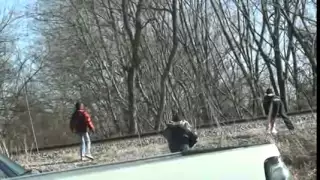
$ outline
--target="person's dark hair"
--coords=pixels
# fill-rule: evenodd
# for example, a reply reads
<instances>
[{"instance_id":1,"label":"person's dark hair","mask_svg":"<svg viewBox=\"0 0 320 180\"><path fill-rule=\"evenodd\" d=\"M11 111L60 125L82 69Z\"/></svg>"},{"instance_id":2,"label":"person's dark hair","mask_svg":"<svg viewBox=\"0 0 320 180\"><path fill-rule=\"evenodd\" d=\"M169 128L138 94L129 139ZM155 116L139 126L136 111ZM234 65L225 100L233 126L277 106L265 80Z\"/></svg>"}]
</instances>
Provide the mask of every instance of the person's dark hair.
<instances>
[{"instance_id":1,"label":"person's dark hair","mask_svg":"<svg viewBox=\"0 0 320 180\"><path fill-rule=\"evenodd\" d=\"M179 122L180 120L180 118L178 114L174 114L173 117L172 121L175 122Z\"/></svg>"},{"instance_id":2,"label":"person's dark hair","mask_svg":"<svg viewBox=\"0 0 320 180\"><path fill-rule=\"evenodd\" d=\"M81 102L77 102L75 105L75 109L78 110L80 110L82 103Z\"/></svg>"},{"instance_id":3,"label":"person's dark hair","mask_svg":"<svg viewBox=\"0 0 320 180\"><path fill-rule=\"evenodd\" d=\"M172 121L177 122L181 121L181 113L176 111L172 111L172 115L173 115Z\"/></svg>"},{"instance_id":4,"label":"person's dark hair","mask_svg":"<svg viewBox=\"0 0 320 180\"><path fill-rule=\"evenodd\" d=\"M270 88L267 88L266 93L267 94L272 94L273 92L274 91Z\"/></svg>"}]
</instances>

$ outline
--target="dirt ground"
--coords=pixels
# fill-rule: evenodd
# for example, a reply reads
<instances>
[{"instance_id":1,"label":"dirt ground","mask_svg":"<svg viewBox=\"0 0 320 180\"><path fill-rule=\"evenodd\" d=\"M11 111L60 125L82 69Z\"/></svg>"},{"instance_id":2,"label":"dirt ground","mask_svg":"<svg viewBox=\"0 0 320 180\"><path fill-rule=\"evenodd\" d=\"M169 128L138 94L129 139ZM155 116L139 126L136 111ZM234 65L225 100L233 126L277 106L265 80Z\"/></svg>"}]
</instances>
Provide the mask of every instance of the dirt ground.
<instances>
[{"instance_id":1,"label":"dirt ground","mask_svg":"<svg viewBox=\"0 0 320 180\"><path fill-rule=\"evenodd\" d=\"M273 139L265 133L265 122L261 121L252 123L242 124L236 124L219 128L211 128L198 130L199 136L199 142L194 148L222 147L244 145L253 145L258 143L269 142L276 143L282 154L284 160L291 170L297 180L312 180L316 179L316 157L317 153L316 144L317 139L316 118L316 114L305 114L307 115L294 116L290 118L296 125L296 130L293 132L289 132L281 121L281 119L277 120L279 135ZM42 172L65 170L83 166L116 162L131 160L169 153L168 147L164 138L160 136L152 137L99 144L92 144L92 153L95 158L95 161L79 161L79 148L69 148L52 151L42 152L38 154L30 154L28 153L10 157L28 168L36 169Z\"/></svg>"}]
</instances>

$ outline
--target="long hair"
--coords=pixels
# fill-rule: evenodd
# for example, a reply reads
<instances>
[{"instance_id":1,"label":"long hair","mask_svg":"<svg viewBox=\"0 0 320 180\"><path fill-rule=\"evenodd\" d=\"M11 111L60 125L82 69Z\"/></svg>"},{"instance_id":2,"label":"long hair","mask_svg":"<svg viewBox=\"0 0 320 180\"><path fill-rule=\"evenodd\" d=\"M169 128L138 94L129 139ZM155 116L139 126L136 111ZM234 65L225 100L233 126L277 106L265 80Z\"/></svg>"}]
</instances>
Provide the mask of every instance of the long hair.
<instances>
[{"instance_id":1,"label":"long hair","mask_svg":"<svg viewBox=\"0 0 320 180\"><path fill-rule=\"evenodd\" d=\"M78 110L80 110L82 103L78 101L77 103L76 101L75 107L76 112Z\"/></svg>"},{"instance_id":2,"label":"long hair","mask_svg":"<svg viewBox=\"0 0 320 180\"><path fill-rule=\"evenodd\" d=\"M81 108L82 103L79 101L77 103L76 101L75 108L75 109L71 116L70 127L74 127L75 126L78 109L79 111Z\"/></svg>"},{"instance_id":3,"label":"long hair","mask_svg":"<svg viewBox=\"0 0 320 180\"><path fill-rule=\"evenodd\" d=\"M273 90L271 88L267 88L265 93L268 94L273 94Z\"/></svg>"},{"instance_id":4,"label":"long hair","mask_svg":"<svg viewBox=\"0 0 320 180\"><path fill-rule=\"evenodd\" d=\"M76 101L74 112L72 114L72 118L76 116L77 112L77 111L81 109L82 102L78 101L77 103Z\"/></svg>"}]
</instances>

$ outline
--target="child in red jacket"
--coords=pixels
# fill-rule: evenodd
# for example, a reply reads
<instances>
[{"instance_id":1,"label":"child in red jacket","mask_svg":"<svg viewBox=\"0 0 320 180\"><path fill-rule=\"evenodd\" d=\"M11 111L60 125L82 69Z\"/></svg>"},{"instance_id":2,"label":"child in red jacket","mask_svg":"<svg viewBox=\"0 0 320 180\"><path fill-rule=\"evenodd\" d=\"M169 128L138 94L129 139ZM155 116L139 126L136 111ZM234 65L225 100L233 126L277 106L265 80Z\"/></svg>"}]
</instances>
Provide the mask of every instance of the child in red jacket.
<instances>
[{"instance_id":1,"label":"child in red jacket","mask_svg":"<svg viewBox=\"0 0 320 180\"><path fill-rule=\"evenodd\" d=\"M71 131L78 134L81 140L80 152L81 160L84 160L85 157L92 159L94 158L91 154L91 142L88 130L89 127L90 131L94 132L94 126L92 122L89 114L85 111L83 103L77 102L75 106L76 110L75 111L72 115L70 122L70 127Z\"/></svg>"}]
</instances>

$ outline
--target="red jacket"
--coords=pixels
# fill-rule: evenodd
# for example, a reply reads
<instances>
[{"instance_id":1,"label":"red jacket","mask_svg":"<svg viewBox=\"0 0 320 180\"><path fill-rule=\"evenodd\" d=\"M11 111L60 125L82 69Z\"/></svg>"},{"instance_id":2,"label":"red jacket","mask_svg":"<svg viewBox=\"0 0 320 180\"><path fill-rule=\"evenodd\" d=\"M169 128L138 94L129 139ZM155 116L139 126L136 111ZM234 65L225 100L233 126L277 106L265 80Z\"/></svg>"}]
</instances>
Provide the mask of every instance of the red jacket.
<instances>
[{"instance_id":1,"label":"red jacket","mask_svg":"<svg viewBox=\"0 0 320 180\"><path fill-rule=\"evenodd\" d=\"M73 113L73 114L70 121L70 128L72 132L83 133L83 132L87 132L88 128L91 130L94 130L94 126L92 122L89 114L84 110L78 110Z\"/></svg>"}]
</instances>

